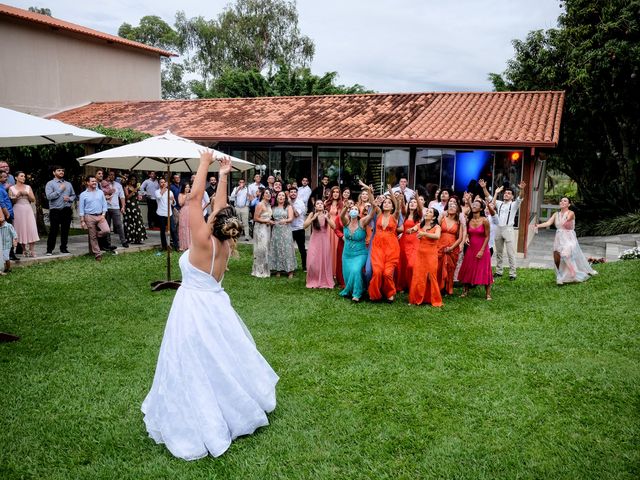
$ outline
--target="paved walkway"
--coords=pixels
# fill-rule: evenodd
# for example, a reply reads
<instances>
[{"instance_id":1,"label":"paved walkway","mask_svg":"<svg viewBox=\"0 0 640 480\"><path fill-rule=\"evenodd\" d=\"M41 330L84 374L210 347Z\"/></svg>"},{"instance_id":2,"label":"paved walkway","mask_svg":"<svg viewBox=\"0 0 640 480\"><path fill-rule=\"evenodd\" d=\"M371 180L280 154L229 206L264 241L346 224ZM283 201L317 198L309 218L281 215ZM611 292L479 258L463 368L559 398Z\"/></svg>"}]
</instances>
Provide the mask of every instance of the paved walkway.
<instances>
[{"instance_id":1,"label":"paved walkway","mask_svg":"<svg viewBox=\"0 0 640 480\"><path fill-rule=\"evenodd\" d=\"M605 237L579 237L579 242L586 257L604 258L609 262L618 260L618 256L623 250L640 245L640 234L630 234ZM529 246L527 258L524 258L523 254L518 254L518 268L553 268L552 252L555 230L541 230ZM59 237L53 256L45 256L46 250L46 238L36 243L36 258L25 258L18 254L19 262L12 262L12 267L26 266L36 262L43 262L55 260L66 259L88 254L88 240L87 235L75 235L69 237L68 249L70 253L66 254L59 253ZM112 235L112 244L117 246L116 254L123 254L156 248L160 248L160 236L158 231L148 231L148 239L143 245L132 245L128 248L120 247L116 235ZM241 241L240 244L247 244L251 242ZM495 254L493 259L495 265Z\"/></svg>"}]
</instances>

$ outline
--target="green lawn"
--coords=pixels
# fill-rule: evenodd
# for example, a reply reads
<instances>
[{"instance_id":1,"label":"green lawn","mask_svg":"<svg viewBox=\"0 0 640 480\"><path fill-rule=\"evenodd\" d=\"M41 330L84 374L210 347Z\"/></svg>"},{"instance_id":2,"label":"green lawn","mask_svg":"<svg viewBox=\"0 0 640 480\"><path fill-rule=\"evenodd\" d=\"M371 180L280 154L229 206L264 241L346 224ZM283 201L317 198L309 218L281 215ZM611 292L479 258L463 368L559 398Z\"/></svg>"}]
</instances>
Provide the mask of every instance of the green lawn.
<instances>
[{"instance_id":1,"label":"green lawn","mask_svg":"<svg viewBox=\"0 0 640 480\"><path fill-rule=\"evenodd\" d=\"M393 304L350 303L331 291L306 291L303 277L260 280L250 276L251 250L241 246L241 258L233 261L224 282L237 311L251 330L261 352L279 374L278 407L270 416L271 424L254 435L237 440L223 457L189 462L178 460L147 437L139 407L149 388L173 292L151 293L148 284L164 275L164 257L148 252L106 257L100 265L89 257L19 268L0 280L0 329L22 335L22 341L0 345L0 478L137 479L295 479L488 478L636 479L640 477L640 260L596 266L601 274L585 284L556 287L553 271L521 270L516 283L501 278L494 287L494 302L486 302L479 288L467 299L447 298L443 309L407 306L404 294Z\"/></svg>"}]
</instances>

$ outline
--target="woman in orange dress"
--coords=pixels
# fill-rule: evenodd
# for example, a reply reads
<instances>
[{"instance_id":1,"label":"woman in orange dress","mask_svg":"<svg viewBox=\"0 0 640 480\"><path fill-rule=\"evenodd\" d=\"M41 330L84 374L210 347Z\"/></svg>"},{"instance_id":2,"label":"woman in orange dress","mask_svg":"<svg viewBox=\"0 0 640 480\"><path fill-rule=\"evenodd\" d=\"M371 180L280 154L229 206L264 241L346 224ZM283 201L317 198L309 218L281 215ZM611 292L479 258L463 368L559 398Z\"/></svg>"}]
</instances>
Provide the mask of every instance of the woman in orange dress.
<instances>
[{"instance_id":1,"label":"woman in orange dress","mask_svg":"<svg viewBox=\"0 0 640 480\"><path fill-rule=\"evenodd\" d=\"M419 305L427 303L435 307L439 307L443 306L439 285L437 280L438 260L438 242L441 236L441 227L437 224L437 220L439 213L435 208L431 207L426 210L425 217L419 225L412 227L412 230L416 231L419 244L410 287L409 296L409 303L415 305Z\"/></svg>"},{"instance_id":2,"label":"woman in orange dress","mask_svg":"<svg viewBox=\"0 0 640 480\"><path fill-rule=\"evenodd\" d=\"M398 226L399 207L389 185L389 195L376 200L379 211L376 222L376 233L373 238L371 252L372 276L368 289L370 299L375 301L384 298L390 302L395 299L396 289L394 278L394 272L399 263L400 249L397 234L402 232L402 226Z\"/></svg>"},{"instance_id":3,"label":"woman in orange dress","mask_svg":"<svg viewBox=\"0 0 640 480\"><path fill-rule=\"evenodd\" d=\"M403 228L403 233L399 240L400 252L397 287L398 291L406 291L409 289L413 272L415 258L419 243L416 232L413 227L418 225L422 219L422 208L415 196L408 203L406 212L403 212L404 219Z\"/></svg>"},{"instance_id":4,"label":"woman in orange dress","mask_svg":"<svg viewBox=\"0 0 640 480\"><path fill-rule=\"evenodd\" d=\"M337 218L339 222L339 216L343 206L340 188L337 186L332 187L328 198L325 203L325 210L335 224ZM341 272L341 258L338 257L339 237L333 232L330 237L331 247L332 269L333 276L337 283L341 285L344 285L344 280L337 278L339 272Z\"/></svg>"},{"instance_id":5,"label":"woman in orange dress","mask_svg":"<svg viewBox=\"0 0 640 480\"><path fill-rule=\"evenodd\" d=\"M463 241L464 237L464 229L460 219L461 210L460 206L455 198L451 198L448 204L447 214L440 219L441 232L441 236L438 242L438 268L437 277L440 290L446 295L453 295L454 276L460 252L460 245Z\"/></svg>"}]
</instances>

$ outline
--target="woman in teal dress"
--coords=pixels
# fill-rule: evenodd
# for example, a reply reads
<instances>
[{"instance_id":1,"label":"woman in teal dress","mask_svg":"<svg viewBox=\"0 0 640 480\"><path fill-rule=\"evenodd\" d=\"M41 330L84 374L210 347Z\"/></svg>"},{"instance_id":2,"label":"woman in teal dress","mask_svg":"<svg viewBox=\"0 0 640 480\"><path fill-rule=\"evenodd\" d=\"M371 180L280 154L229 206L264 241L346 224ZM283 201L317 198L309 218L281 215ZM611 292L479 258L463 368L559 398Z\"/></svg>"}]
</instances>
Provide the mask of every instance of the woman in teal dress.
<instances>
[{"instance_id":1,"label":"woman in teal dress","mask_svg":"<svg viewBox=\"0 0 640 480\"><path fill-rule=\"evenodd\" d=\"M363 216L361 219L359 208L353 204L353 201L349 200L343 206L340 217L343 225L344 241L344 246L342 254L342 271L345 283L345 287L339 294L344 297L351 297L354 302L359 302L365 290L364 277L364 270L368 255L368 249L365 242L366 236L366 225L370 222L373 211L370 204L367 204L363 210Z\"/></svg>"}]
</instances>

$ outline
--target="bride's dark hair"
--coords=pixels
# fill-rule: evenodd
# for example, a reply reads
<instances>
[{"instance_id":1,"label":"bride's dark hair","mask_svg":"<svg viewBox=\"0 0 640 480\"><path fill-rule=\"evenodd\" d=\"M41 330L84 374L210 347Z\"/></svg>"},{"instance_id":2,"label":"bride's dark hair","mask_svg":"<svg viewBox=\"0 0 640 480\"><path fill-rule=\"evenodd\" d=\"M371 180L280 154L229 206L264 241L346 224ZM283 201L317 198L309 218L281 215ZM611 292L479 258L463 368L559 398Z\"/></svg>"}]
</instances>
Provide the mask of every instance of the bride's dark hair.
<instances>
[{"instance_id":1,"label":"bride's dark hair","mask_svg":"<svg viewBox=\"0 0 640 480\"><path fill-rule=\"evenodd\" d=\"M231 206L227 206L220 210L216 215L212 223L212 234L221 241L230 240L234 251L236 246L237 239L242 236L244 231L242 222L240 220L236 215L235 209Z\"/></svg>"}]
</instances>

